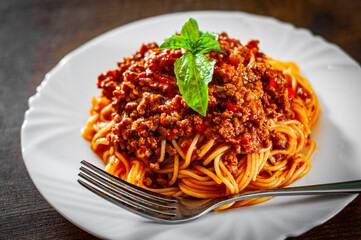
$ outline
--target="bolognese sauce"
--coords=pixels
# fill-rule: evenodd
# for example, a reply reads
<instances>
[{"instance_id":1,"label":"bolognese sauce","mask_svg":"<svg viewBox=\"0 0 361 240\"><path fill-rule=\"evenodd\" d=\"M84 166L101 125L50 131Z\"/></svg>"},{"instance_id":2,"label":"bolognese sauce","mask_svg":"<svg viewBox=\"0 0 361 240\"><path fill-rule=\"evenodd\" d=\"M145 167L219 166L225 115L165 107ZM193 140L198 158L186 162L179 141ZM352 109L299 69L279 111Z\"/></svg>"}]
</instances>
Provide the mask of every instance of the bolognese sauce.
<instances>
[{"instance_id":1,"label":"bolognese sauce","mask_svg":"<svg viewBox=\"0 0 361 240\"><path fill-rule=\"evenodd\" d=\"M159 50L157 43L143 44L138 52L118 63L119 69L110 71L98 77L98 86L103 89L103 95L110 99L115 99L113 105L116 110L114 118L115 124L111 142L130 155L152 163L156 162L160 155L160 146L163 139L171 140L177 138L182 149L186 149L190 144L189 137L200 132L208 138L229 144L233 149L224 158L233 160L233 154L244 154L256 152L269 145L269 141L280 142L279 138L275 135L270 133L268 120L279 116L289 118L294 114L291 108L292 98L286 78L282 72L268 68L263 60L265 56L258 48L258 41L251 41L244 47L239 41L228 37L226 33L221 33L219 37L219 42L227 54L216 52L209 53L207 57L217 59L213 78L208 87L209 100L206 117L202 116L187 106L179 92L174 71L174 62L186 52L179 49ZM177 152L172 145L167 145L166 154L173 155ZM281 144L275 144L279 147L287 147ZM246 67L252 62L252 68Z\"/></svg>"},{"instance_id":2,"label":"bolognese sauce","mask_svg":"<svg viewBox=\"0 0 361 240\"><path fill-rule=\"evenodd\" d=\"M267 57L258 47L260 41L252 40L243 46L239 40L230 38L226 33L220 33L217 40L224 51L206 53L205 57L215 60L213 76L208 85L208 105L205 117L188 106L179 90L174 68L175 62L188 51L184 49L160 49L156 43L143 44L137 52L119 62L117 69L99 75L97 85L102 91L100 97L93 99L89 119L83 131L83 136L91 142L91 147L103 160L106 165L106 171L134 184L157 192L175 196L216 197L239 192L246 188L251 189L268 189L286 186L305 175L311 169L310 158L315 148L315 144L310 138L310 129L316 120L320 109L317 99L308 81L300 75L297 65L291 62L283 62ZM270 198L260 198L233 203L220 209L262 202Z\"/></svg>"}]
</instances>

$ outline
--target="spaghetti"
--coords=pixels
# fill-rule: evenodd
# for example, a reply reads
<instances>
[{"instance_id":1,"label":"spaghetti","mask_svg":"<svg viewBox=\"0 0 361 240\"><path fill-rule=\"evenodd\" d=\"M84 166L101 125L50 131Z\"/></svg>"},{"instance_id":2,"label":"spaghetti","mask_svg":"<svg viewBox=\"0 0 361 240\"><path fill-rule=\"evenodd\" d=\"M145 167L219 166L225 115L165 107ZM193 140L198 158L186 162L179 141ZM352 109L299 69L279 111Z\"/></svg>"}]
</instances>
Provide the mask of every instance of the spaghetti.
<instances>
[{"instance_id":1,"label":"spaghetti","mask_svg":"<svg viewBox=\"0 0 361 240\"><path fill-rule=\"evenodd\" d=\"M173 67L175 60L184 54L184 50L159 50L156 44L143 45L137 53L117 64L119 68L98 76L98 85L103 91L99 97L93 97L89 118L82 132L83 137L91 142L91 148L104 161L106 171L131 183L156 192L174 196L192 196L200 198L212 198L237 193L246 189L268 189L284 187L305 175L311 168L310 158L315 148L315 144L309 137L320 110L318 101L307 79L301 76L297 65L291 62L282 62L268 57L258 50L258 41L250 41L246 46L222 33L219 37L219 42L227 54L215 52L206 55L216 60L214 75L208 89L209 99L206 117L201 116L186 105L177 87ZM217 210L259 203L270 198L259 198L241 201L221 206Z\"/></svg>"}]
</instances>

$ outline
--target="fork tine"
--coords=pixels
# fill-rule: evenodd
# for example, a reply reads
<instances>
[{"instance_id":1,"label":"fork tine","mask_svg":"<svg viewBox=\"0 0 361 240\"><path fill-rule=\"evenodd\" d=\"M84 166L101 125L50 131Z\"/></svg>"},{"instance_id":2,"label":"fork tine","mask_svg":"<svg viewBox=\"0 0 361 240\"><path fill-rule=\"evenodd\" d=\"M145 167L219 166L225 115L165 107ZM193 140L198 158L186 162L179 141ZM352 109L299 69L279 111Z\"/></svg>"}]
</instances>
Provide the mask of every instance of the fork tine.
<instances>
[{"instance_id":1,"label":"fork tine","mask_svg":"<svg viewBox=\"0 0 361 240\"><path fill-rule=\"evenodd\" d=\"M167 222L166 219L176 217L176 213L168 213L141 207L143 206L138 206L132 202L123 201L123 199L112 196L108 191L102 191L79 179L78 180L78 181L81 185L99 196L108 201L111 202L116 205L123 208L128 211L129 211L146 218L157 221L162 222L162 219L164 219L164 222Z\"/></svg>"},{"instance_id":2,"label":"fork tine","mask_svg":"<svg viewBox=\"0 0 361 240\"><path fill-rule=\"evenodd\" d=\"M146 189L144 189L129 183L112 175L108 173L88 162L82 159L81 163L88 168L92 170L96 173L102 176L106 179L117 184L122 187L130 190L145 197L147 197L152 200L156 200L160 202L172 203L176 203L177 202L176 198L153 192Z\"/></svg>"},{"instance_id":3,"label":"fork tine","mask_svg":"<svg viewBox=\"0 0 361 240\"><path fill-rule=\"evenodd\" d=\"M104 190L108 190L112 191L113 194L120 195L129 199L132 201L136 201L142 204L148 205L150 207L158 209L170 210L174 210L176 208L172 206L168 206L169 203L167 203L151 200L137 193L135 193L114 183L107 179L102 176L92 172L89 170L81 166L80 170L84 173L79 173L79 176L85 179L95 185L96 185ZM103 188L107 187L107 189Z\"/></svg>"}]
</instances>

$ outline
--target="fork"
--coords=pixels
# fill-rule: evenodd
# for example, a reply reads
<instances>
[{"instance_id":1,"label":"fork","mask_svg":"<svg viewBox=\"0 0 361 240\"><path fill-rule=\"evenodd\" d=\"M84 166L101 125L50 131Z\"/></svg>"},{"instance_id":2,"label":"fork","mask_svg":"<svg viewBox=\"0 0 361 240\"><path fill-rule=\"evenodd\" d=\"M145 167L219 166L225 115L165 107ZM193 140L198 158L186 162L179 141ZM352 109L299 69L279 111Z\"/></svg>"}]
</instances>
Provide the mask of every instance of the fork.
<instances>
[{"instance_id":1,"label":"fork","mask_svg":"<svg viewBox=\"0 0 361 240\"><path fill-rule=\"evenodd\" d=\"M357 193L361 192L361 180L309 186L295 187L267 190L243 191L239 193L217 198L200 199L189 197L176 197L168 196L150 191L131 184L108 173L84 160L81 163L79 176L82 178L77 180L81 185L103 198L129 211L146 218L161 223L184 223L199 218L214 209L225 204L241 200L253 198L281 196L310 195L345 194Z\"/></svg>"}]
</instances>

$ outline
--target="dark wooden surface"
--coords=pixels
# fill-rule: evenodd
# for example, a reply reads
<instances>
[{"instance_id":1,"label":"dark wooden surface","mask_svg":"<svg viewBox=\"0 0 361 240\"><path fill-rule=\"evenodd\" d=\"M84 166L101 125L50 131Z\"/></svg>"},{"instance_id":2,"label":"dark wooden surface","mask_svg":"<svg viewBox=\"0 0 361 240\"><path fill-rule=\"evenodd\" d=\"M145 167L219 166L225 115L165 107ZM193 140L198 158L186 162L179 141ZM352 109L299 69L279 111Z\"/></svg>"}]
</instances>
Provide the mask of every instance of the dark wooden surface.
<instances>
[{"instance_id":1,"label":"dark wooden surface","mask_svg":"<svg viewBox=\"0 0 361 240\"><path fill-rule=\"evenodd\" d=\"M23 0L0 1L0 161L0 239L96 239L78 228L60 215L44 200L33 184L25 168L21 153L20 130L29 97L35 93L35 89L41 82L45 74L66 54L96 36L121 25L143 18L166 13L195 10L236 10L275 17L283 21L291 23L298 27L305 27L341 47L357 61L361 62L361 1L331 1L327 0L311 1L256 1L186 0L168 1L164 0L142 1L135 0L115 1L105 1ZM294 239L361 239L361 197L358 197L334 218Z\"/></svg>"}]
</instances>

